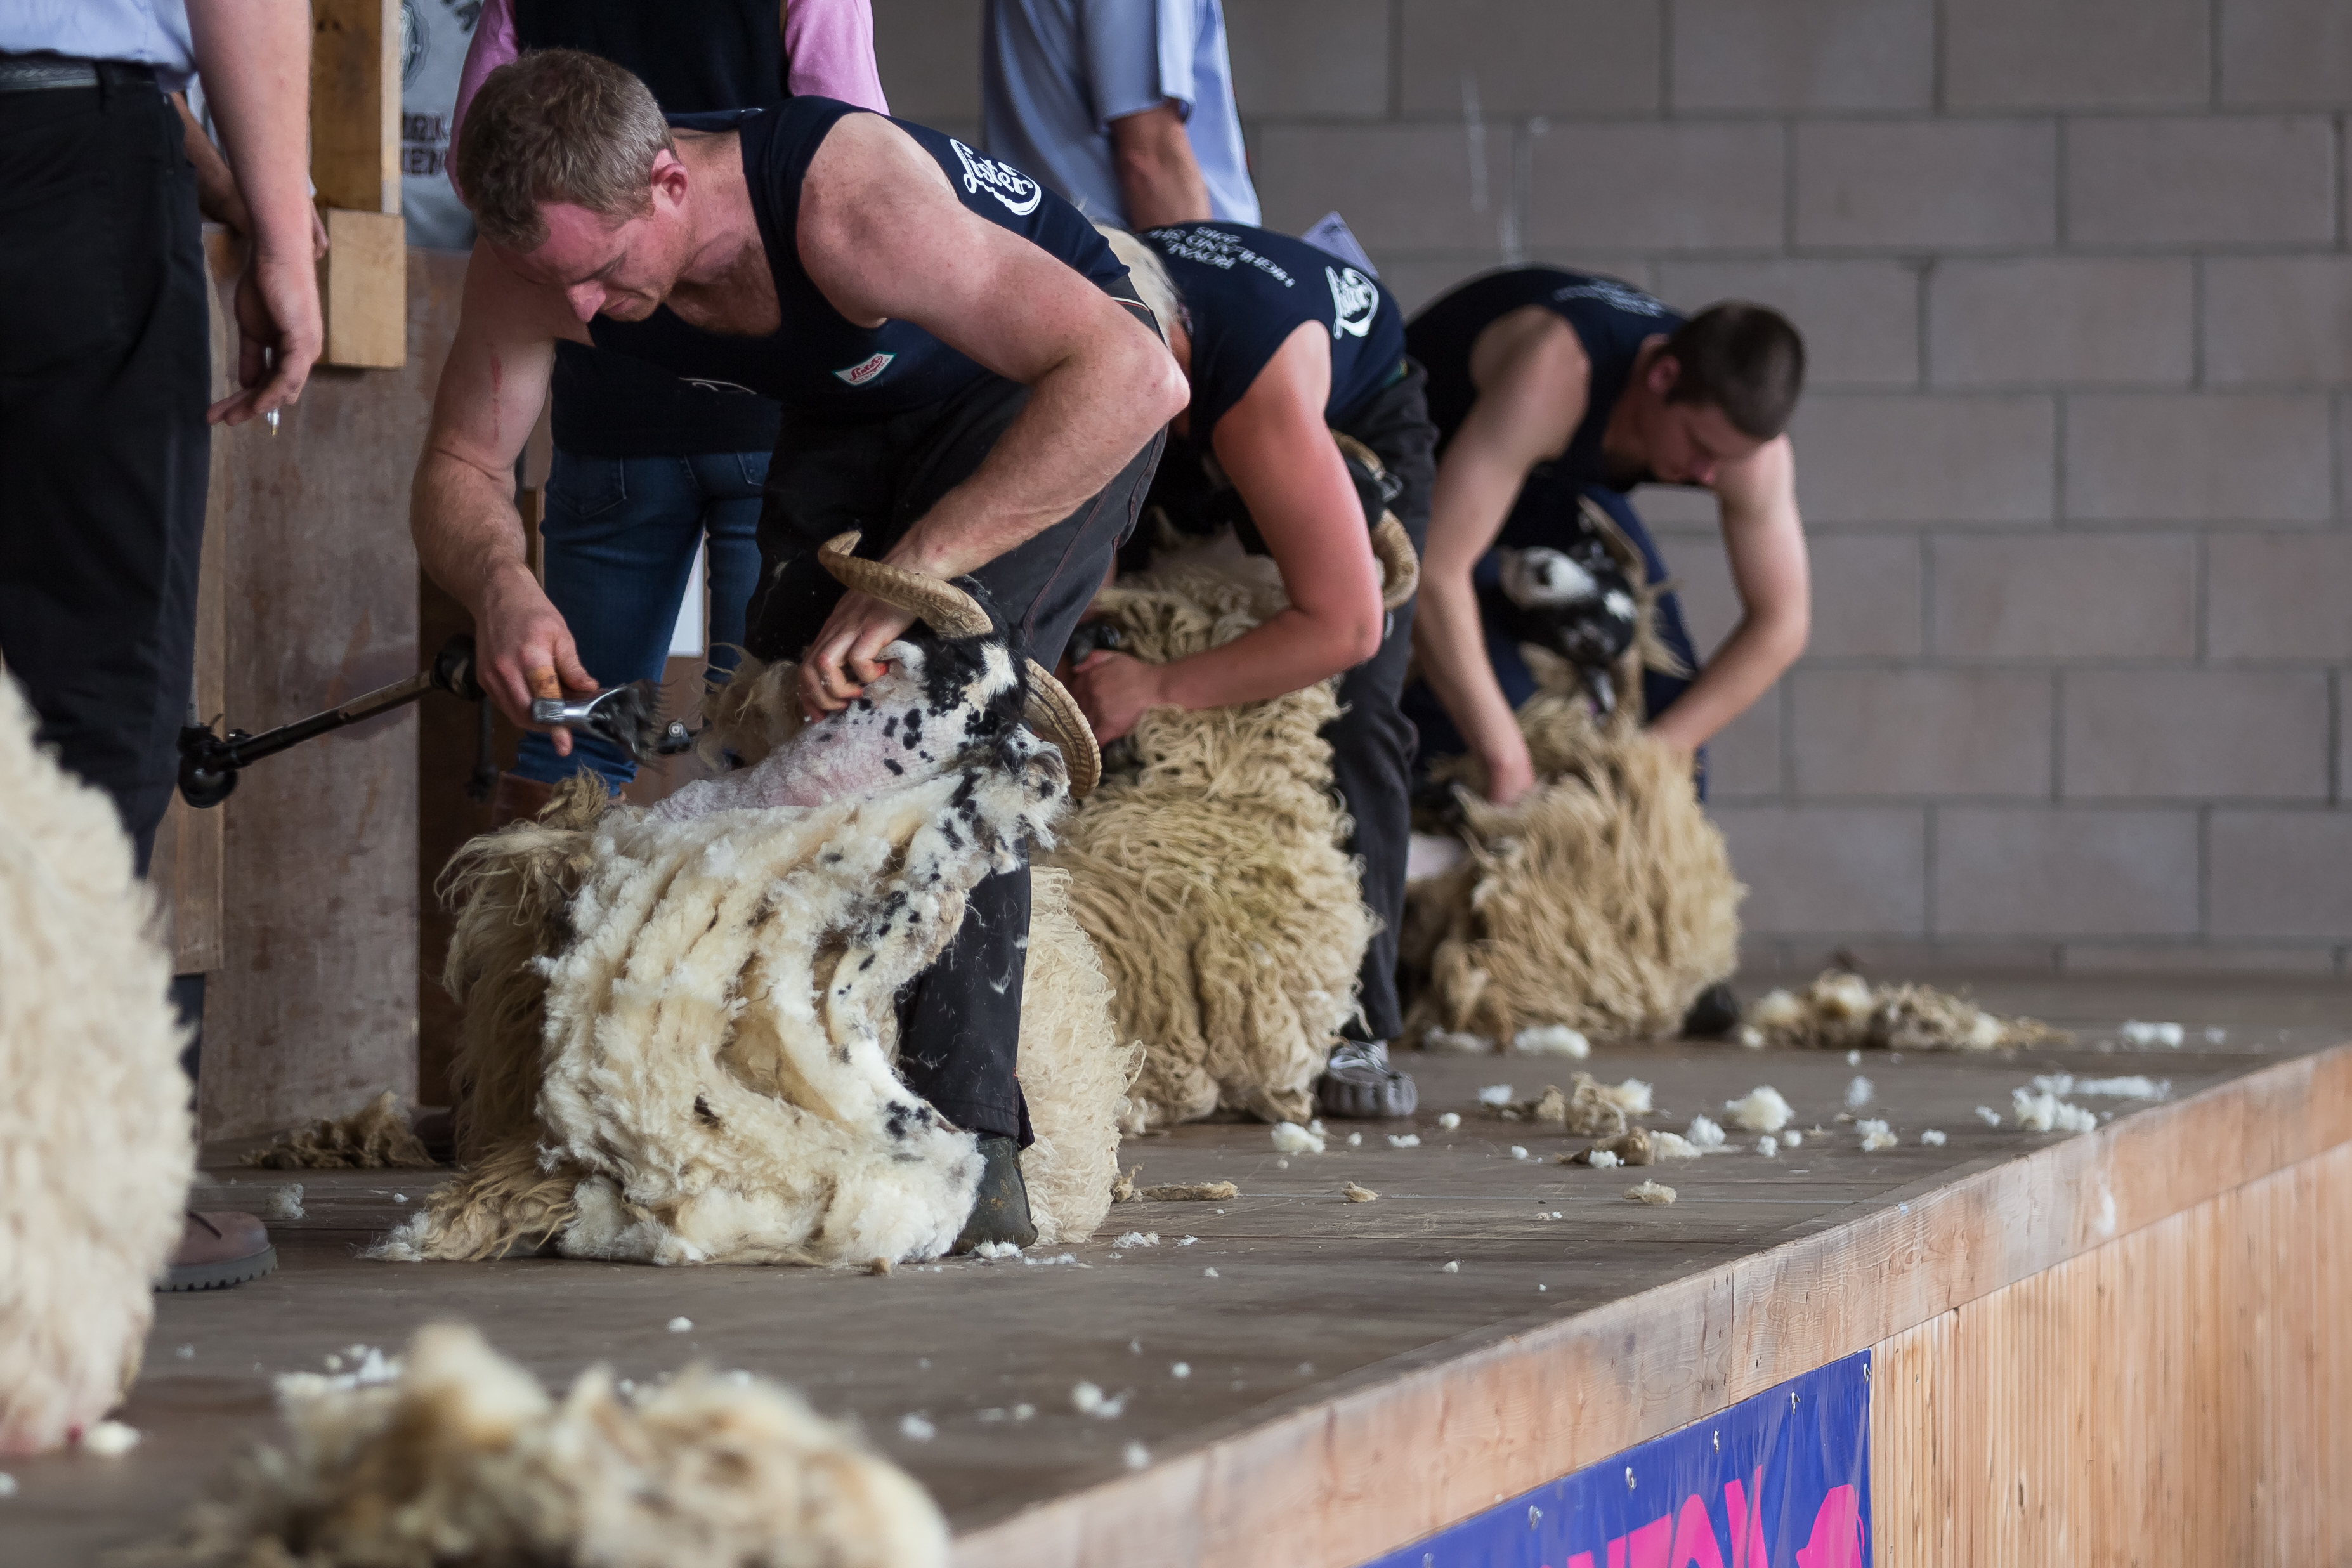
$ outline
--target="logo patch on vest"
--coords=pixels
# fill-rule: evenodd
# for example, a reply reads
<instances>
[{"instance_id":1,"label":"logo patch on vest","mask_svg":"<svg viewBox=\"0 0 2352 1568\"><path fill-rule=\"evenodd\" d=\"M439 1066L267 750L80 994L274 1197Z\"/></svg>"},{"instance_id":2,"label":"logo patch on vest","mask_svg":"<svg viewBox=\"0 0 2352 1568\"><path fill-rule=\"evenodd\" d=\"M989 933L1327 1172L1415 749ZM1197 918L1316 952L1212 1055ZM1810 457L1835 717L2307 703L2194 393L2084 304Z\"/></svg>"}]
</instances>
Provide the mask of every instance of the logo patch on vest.
<instances>
[{"instance_id":1,"label":"logo patch on vest","mask_svg":"<svg viewBox=\"0 0 2352 1568\"><path fill-rule=\"evenodd\" d=\"M1631 313L1654 317L1667 314L1665 307L1654 298L1611 279L1596 279L1580 284L1566 286L1554 290L1551 297L1557 302L1591 299Z\"/></svg>"},{"instance_id":2,"label":"logo patch on vest","mask_svg":"<svg viewBox=\"0 0 2352 1568\"><path fill-rule=\"evenodd\" d=\"M963 168L962 183L967 194L976 194L984 188L1015 216L1024 216L1034 211L1042 201L1043 189L1040 184L1012 168L978 153L956 138L949 139Z\"/></svg>"},{"instance_id":3,"label":"logo patch on vest","mask_svg":"<svg viewBox=\"0 0 2352 1568\"><path fill-rule=\"evenodd\" d=\"M851 367L836 370L832 374L851 386L860 386L878 376L896 357L893 353L877 353Z\"/></svg>"},{"instance_id":4,"label":"logo patch on vest","mask_svg":"<svg viewBox=\"0 0 2352 1568\"><path fill-rule=\"evenodd\" d=\"M1326 273L1334 303L1333 338L1349 334L1360 339L1367 335L1378 310L1378 289L1374 283L1353 267L1336 268L1327 266Z\"/></svg>"}]
</instances>

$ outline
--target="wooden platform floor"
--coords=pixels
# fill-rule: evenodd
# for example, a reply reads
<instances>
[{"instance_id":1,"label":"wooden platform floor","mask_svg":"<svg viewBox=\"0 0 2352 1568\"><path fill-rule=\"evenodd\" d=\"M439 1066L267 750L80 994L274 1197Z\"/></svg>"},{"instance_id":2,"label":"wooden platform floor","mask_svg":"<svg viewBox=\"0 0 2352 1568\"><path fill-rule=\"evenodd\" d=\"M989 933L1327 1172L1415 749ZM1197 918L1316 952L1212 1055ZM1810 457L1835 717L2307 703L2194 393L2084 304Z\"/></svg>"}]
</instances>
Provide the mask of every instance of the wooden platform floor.
<instances>
[{"instance_id":1,"label":"wooden platform floor","mask_svg":"<svg viewBox=\"0 0 2352 1568\"><path fill-rule=\"evenodd\" d=\"M782 1379L830 1413L852 1416L930 1489L961 1536L1126 1472L1134 1458L1157 1467L1294 1413L1794 1240L1847 1226L2059 1140L1983 1125L1975 1106L2009 1111L2011 1089L2049 1071L2169 1079L2174 1100L2352 1039L2352 987L2338 983L2148 980L1980 984L1985 1002L2078 1028L2079 1046L2016 1056L1843 1057L1683 1042L1597 1048L1591 1059L1405 1057L1423 1096L1412 1123L1354 1124L1363 1142L1282 1160L1261 1125L1192 1126L1127 1144L1146 1182L1235 1181L1244 1195L1229 1203L1126 1205L1068 1261L945 1262L880 1278L784 1268L657 1269L549 1260L415 1267L358 1261L353 1247L399 1219L438 1177L434 1172L305 1173L305 1219L274 1226L284 1265L269 1279L229 1292L162 1298L142 1377L121 1415L145 1440L120 1460L72 1455L8 1464L17 1494L0 1504L0 1559L19 1566L90 1563L102 1548L153 1536L247 1443L275 1431L269 1379L361 1344L395 1350L425 1321L467 1319L553 1385L598 1360L645 1381L698 1357ZM1580 1065L1606 1080L1646 1079L1672 1129L1769 1082L1821 1133L1771 1160L1747 1150L1643 1171L1592 1171L1552 1163L1584 1141L1482 1114L1478 1089L1501 1082L1529 1097ZM205 1206L254 1205L289 1177L239 1169L225 1148L208 1152ZM1871 1154L1836 1117L1856 1072L1868 1076L1902 1145ZM2118 1047L2114 1030L2126 1016L2183 1023L2189 1041L2179 1050ZM1079 1415L1070 1394L1085 1380L1127 1401L1116 1419ZM1677 1189L1670 1208L1627 1203L1624 1190L1653 1177ZM2125 1118L2146 1111L2137 1101L2085 1100ZM1117 1248L1127 1231L1157 1233L1158 1246ZM1381 1194L1352 1205L1339 1192L1351 1180ZM901 1431L912 1413L936 1432L921 1442ZM1663 1364L1642 1374L1672 1383L1688 1371ZM1388 1136L1412 1131L1420 1147L1391 1149Z\"/></svg>"}]
</instances>

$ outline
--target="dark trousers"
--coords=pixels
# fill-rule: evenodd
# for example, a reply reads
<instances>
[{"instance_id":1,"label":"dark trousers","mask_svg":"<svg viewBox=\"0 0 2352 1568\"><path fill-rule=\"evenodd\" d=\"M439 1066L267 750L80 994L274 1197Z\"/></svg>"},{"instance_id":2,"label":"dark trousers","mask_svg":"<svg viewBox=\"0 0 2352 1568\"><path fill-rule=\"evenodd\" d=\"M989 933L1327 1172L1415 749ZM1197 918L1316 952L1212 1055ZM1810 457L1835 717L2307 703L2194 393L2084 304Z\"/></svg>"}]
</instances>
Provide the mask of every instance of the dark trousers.
<instances>
[{"instance_id":1,"label":"dark trousers","mask_svg":"<svg viewBox=\"0 0 2352 1568\"><path fill-rule=\"evenodd\" d=\"M821 628L845 590L815 560L815 548L843 530L863 531L859 554L882 555L950 489L973 473L1028 398L1028 388L992 377L940 404L885 420L852 426L786 423L771 465L760 533L763 573L749 610L746 647L761 659L798 658ZM900 998L900 1073L908 1085L959 1126L985 1134L1030 1141L1029 1119L1014 1076L1031 889L1026 867L984 879L971 892L963 925L941 956ZM1137 518L1162 445L1157 436L1106 488L1065 520L973 573L1007 622L1013 651L1052 668Z\"/></svg>"},{"instance_id":2,"label":"dark trousers","mask_svg":"<svg viewBox=\"0 0 2352 1568\"><path fill-rule=\"evenodd\" d=\"M1343 712L1321 731L1332 747L1334 783L1352 821L1349 852L1361 858L1364 900L1380 921L1360 968L1360 1016L1348 1031L1352 1038L1394 1040L1403 1028L1396 984L1397 945L1406 880L1415 731L1398 705L1412 649L1412 601L1390 612L1380 648L1371 658L1345 673L1338 691ZM1417 555L1425 544L1433 480L1435 430L1426 413L1424 372L1410 361L1406 373L1338 426L1373 450L1402 489L1389 505L1411 537Z\"/></svg>"},{"instance_id":3,"label":"dark trousers","mask_svg":"<svg viewBox=\"0 0 2352 1568\"><path fill-rule=\"evenodd\" d=\"M191 696L196 574L207 488L208 313L194 173L183 152L181 121L148 73L108 65L100 87L0 93L0 660L24 687L46 742L69 771L110 795L135 844L142 874L174 784L176 738Z\"/></svg>"}]
</instances>

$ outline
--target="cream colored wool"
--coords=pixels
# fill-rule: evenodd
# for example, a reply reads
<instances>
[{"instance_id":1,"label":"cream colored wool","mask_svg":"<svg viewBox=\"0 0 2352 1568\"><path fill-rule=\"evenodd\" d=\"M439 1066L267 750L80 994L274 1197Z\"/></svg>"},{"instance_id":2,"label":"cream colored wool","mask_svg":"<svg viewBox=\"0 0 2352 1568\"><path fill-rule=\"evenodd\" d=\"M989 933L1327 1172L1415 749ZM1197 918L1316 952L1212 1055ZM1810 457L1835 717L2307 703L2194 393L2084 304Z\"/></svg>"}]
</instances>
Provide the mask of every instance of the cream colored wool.
<instances>
[{"instance_id":1,"label":"cream colored wool","mask_svg":"<svg viewBox=\"0 0 2352 1568\"><path fill-rule=\"evenodd\" d=\"M1032 906L1024 986L1017 1068L1035 1141L1021 1155L1022 1173L1039 1246L1086 1240L1099 1226L1111 1206L1121 1120L1129 1087L1142 1068L1141 1042L1118 1037L1112 1021L1113 995L1097 953L1070 910L1068 872L1042 867L1032 871Z\"/></svg>"},{"instance_id":2,"label":"cream colored wool","mask_svg":"<svg viewBox=\"0 0 2352 1568\"><path fill-rule=\"evenodd\" d=\"M33 741L33 719L14 681L0 671L0 1455L55 1449L92 1426L116 1404L135 1375L152 1312L152 1285L178 1238L195 1155L186 1080L176 1061L184 1041L169 999L171 961L155 936L156 909L147 888L134 877L131 845L107 796L70 778Z\"/></svg>"},{"instance_id":3,"label":"cream colored wool","mask_svg":"<svg viewBox=\"0 0 2352 1568\"><path fill-rule=\"evenodd\" d=\"M527 1100L534 1122L483 1151L481 1166L440 1193L378 1255L394 1258L483 1257L528 1238L527 1222L551 1223L564 1255L660 1263L795 1261L845 1266L937 1256L948 1249L969 1212L982 1166L971 1134L950 1130L892 1072L895 991L932 962L960 925L969 889L1044 835L1063 798L1057 756L1038 742L1024 772L957 772L827 805L726 812L671 822L616 805L562 846L540 824L517 835L512 851L527 868L500 868L503 835L469 849L477 902L493 889L529 893L541 864L585 854L589 865L559 924L544 910L541 933L516 941L495 907L470 910L457 934L495 931L502 961L539 948L546 981L536 1045L495 1029L503 1061L464 1064L465 1076L493 1102ZM952 800L969 788L978 814L957 832ZM573 1178L564 1217L546 1177ZM512 1016L496 992L480 999L495 1019ZM453 947L452 973L478 966Z\"/></svg>"},{"instance_id":4,"label":"cream colored wool","mask_svg":"<svg viewBox=\"0 0 2352 1568\"><path fill-rule=\"evenodd\" d=\"M1965 998L1920 984L1871 985L1857 975L1835 970L1825 972L1800 994L1777 989L1758 999L1747 1011L1745 1026L1759 1037L1754 1043L1819 1049L1964 1050L2028 1047L2067 1043L2073 1035L2029 1017L2005 1018L1981 1009Z\"/></svg>"},{"instance_id":5,"label":"cream colored wool","mask_svg":"<svg viewBox=\"0 0 2352 1568\"><path fill-rule=\"evenodd\" d=\"M1628 1131L1628 1110L1615 1094L1586 1072L1573 1074L1570 1089L1564 1092L1557 1085L1547 1085L1537 1099L1493 1107L1494 1114L1501 1120L1558 1124L1570 1133L1591 1137L1614 1137Z\"/></svg>"},{"instance_id":6,"label":"cream colored wool","mask_svg":"<svg viewBox=\"0 0 2352 1568\"><path fill-rule=\"evenodd\" d=\"M1328 681L1277 699L1200 711L1150 710L1127 744L1111 749L1103 783L1061 830L1061 843L1042 859L1072 873L1072 905L1114 985L1119 1037L1143 1040L1147 1062L1131 1095L1129 1131L1227 1112L1303 1123L1313 1115L1312 1085L1355 1005L1356 976L1373 928L1354 861L1344 850L1349 824L1330 786L1330 750L1318 732L1339 711ZM1123 632L1123 651L1159 664L1234 639L1284 605L1271 562L1244 556L1228 534L1207 545L1161 553L1150 570L1099 595L1095 606Z\"/></svg>"},{"instance_id":7,"label":"cream colored wool","mask_svg":"<svg viewBox=\"0 0 2352 1568\"><path fill-rule=\"evenodd\" d=\"M558 1403L523 1369L496 1354L470 1327L443 1324L419 1331L396 1384L283 1395L290 1442L240 1462L224 1497L194 1505L175 1539L132 1559L154 1568L444 1568L444 1564L575 1564L598 1568L943 1568L950 1557L946 1524L927 1493L899 1468L775 1384L692 1367L632 1399L602 1365L584 1371Z\"/></svg>"},{"instance_id":8,"label":"cream colored wool","mask_svg":"<svg viewBox=\"0 0 2352 1568\"><path fill-rule=\"evenodd\" d=\"M1547 684L1519 711L1540 786L1516 806L1496 806L1464 790L1465 860L1410 888L1402 959L1425 976L1408 1016L1406 1037L1473 1036L1505 1041L1549 1025L1600 1036L1657 1035L1675 1029L1700 992L1737 969L1739 898L1723 839L1695 796L1688 756L1660 744L1639 729L1637 703L1625 701L1609 725L1597 725L1583 697L1567 693L1563 661L1531 658ZM1620 683L1629 693L1639 691L1637 668Z\"/></svg>"},{"instance_id":9,"label":"cream colored wool","mask_svg":"<svg viewBox=\"0 0 2352 1568\"><path fill-rule=\"evenodd\" d=\"M249 1152L240 1162L247 1166L272 1169L354 1169L431 1167L438 1164L414 1131L409 1111L389 1089L360 1110L340 1119L323 1119L264 1148Z\"/></svg>"}]
</instances>

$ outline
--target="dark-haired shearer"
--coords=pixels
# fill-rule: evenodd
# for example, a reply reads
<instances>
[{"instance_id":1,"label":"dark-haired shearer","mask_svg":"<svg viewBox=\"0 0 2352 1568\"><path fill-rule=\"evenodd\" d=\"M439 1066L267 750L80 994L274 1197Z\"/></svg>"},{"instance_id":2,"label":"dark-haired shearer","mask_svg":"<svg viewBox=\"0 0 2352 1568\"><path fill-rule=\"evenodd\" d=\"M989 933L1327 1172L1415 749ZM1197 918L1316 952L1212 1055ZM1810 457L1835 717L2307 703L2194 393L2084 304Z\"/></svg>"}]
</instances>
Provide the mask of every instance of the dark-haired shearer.
<instances>
[{"instance_id":1,"label":"dark-haired shearer","mask_svg":"<svg viewBox=\"0 0 2352 1568\"><path fill-rule=\"evenodd\" d=\"M1645 681L1645 712L1656 738L1693 752L1762 695L1804 649L1811 603L1805 542L1794 494L1792 449L1784 431L1802 387L1803 347L1795 329L1777 312L1754 304L1721 303L1686 320L1646 294L1613 279L1530 267L1481 277L1431 305L1408 326L1408 351L1427 368L1429 409L1441 438L1413 644L1426 689L1408 693L1408 710L1421 729L1423 754L1466 752L1484 763L1490 799L1512 802L1536 782L1514 710L1534 688L1516 645L1493 628L1498 548L1565 547L1580 528L1580 500L1594 500L1643 552L1653 584L1667 574L1625 492L1644 482L1696 486L1715 492L1742 619L1701 669L1670 594L1661 603L1662 634L1696 677Z\"/></svg>"}]
</instances>

